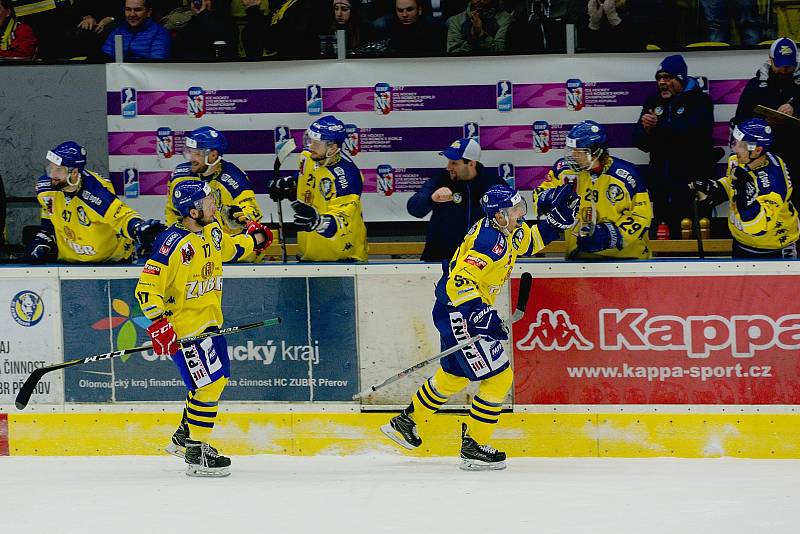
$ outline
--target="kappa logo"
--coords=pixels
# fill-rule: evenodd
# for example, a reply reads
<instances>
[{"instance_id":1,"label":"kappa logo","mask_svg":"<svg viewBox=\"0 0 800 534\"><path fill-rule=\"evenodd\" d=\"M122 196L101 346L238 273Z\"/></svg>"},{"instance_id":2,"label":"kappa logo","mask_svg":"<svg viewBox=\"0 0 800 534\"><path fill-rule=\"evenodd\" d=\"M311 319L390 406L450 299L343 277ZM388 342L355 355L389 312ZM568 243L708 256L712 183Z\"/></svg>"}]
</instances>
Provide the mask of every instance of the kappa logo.
<instances>
[{"instance_id":1,"label":"kappa logo","mask_svg":"<svg viewBox=\"0 0 800 534\"><path fill-rule=\"evenodd\" d=\"M564 351L571 349L584 350L592 350L595 346L585 338L577 325L573 324L568 314L562 310L553 311L549 309L543 309L538 312L536 321L531 323L526 336L517 342L516 347L521 350L530 350L534 349Z\"/></svg>"}]
</instances>

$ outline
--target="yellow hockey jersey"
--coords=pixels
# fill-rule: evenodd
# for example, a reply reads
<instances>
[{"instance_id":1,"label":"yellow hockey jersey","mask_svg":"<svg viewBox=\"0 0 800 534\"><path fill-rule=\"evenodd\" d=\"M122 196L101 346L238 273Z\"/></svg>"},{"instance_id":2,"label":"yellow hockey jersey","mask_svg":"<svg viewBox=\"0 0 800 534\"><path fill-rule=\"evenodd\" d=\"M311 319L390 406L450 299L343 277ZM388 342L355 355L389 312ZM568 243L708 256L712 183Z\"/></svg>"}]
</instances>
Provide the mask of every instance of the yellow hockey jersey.
<instances>
[{"instance_id":1,"label":"yellow hockey jersey","mask_svg":"<svg viewBox=\"0 0 800 534\"><path fill-rule=\"evenodd\" d=\"M365 225L363 219L360 199L363 187L363 176L358 168L348 156L341 154L329 165L319 165L312 160L308 151L303 151L300 158L300 173L298 178L297 199L316 208L320 215L331 215L335 223L335 229L332 224L329 230L331 234L329 238L316 232L298 232L298 246L301 260L310 261L328 261L347 260L366 261L368 253Z\"/></svg>"},{"instance_id":2,"label":"yellow hockey jersey","mask_svg":"<svg viewBox=\"0 0 800 534\"><path fill-rule=\"evenodd\" d=\"M231 236L224 233L216 221L205 226L201 232L193 233L178 222L162 232L154 242L152 255L145 264L135 290L135 295L145 316L153 320L165 314L179 338L198 334L210 327L221 326L223 322L221 303L222 299L222 262L235 261L240 257L252 253L254 245L253 237L246 234Z\"/></svg>"},{"instance_id":3,"label":"yellow hockey jersey","mask_svg":"<svg viewBox=\"0 0 800 534\"><path fill-rule=\"evenodd\" d=\"M134 252L134 233L133 224L141 218L135 211L123 203L115 194L111 182L90 171L82 170L81 175L82 184L79 190L72 194L52 189L50 179L45 175L39 178L36 187L37 197L41 207L42 229L53 231L56 240L59 260L72 263L93 262L116 262L129 260Z\"/></svg>"},{"instance_id":4,"label":"yellow hockey jersey","mask_svg":"<svg viewBox=\"0 0 800 534\"><path fill-rule=\"evenodd\" d=\"M783 160L774 154L767 152L767 158L761 166L751 169L749 173L755 185L757 208L745 218L738 209L732 184L734 170L738 165L737 157L733 155L729 158L727 175L718 181L724 188L730 202L728 224L733 238L742 245L760 250L777 250L796 242L800 236L800 225L797 212L790 200L792 192L792 185L790 177Z\"/></svg>"},{"instance_id":5,"label":"yellow hockey jersey","mask_svg":"<svg viewBox=\"0 0 800 534\"><path fill-rule=\"evenodd\" d=\"M518 255L529 256L542 250L546 245L537 226L531 227L524 223L507 236L493 225L486 217L476 222L467 233L463 242L454 254L447 267L447 271L437 284L436 293L437 298L441 303L457 307L469 301L478 298L491 307L500 291L510 277Z\"/></svg>"},{"instance_id":6,"label":"yellow hockey jersey","mask_svg":"<svg viewBox=\"0 0 800 534\"><path fill-rule=\"evenodd\" d=\"M224 232L229 235L237 235L243 231L243 225L230 215L233 207L235 211L242 211L249 220L261 221L263 214L257 201L249 177L233 163L223 159L214 173L207 177L199 176L191 171L191 164L187 162L179 164L173 172L169 180L167 202L165 208L165 224L169 225L173 224L180 218L180 214L175 209L171 201L174 186L185 180L200 180L209 183L213 191L217 208L217 219ZM237 260L243 262L264 260L265 252L259 254L252 253Z\"/></svg>"},{"instance_id":7,"label":"yellow hockey jersey","mask_svg":"<svg viewBox=\"0 0 800 534\"><path fill-rule=\"evenodd\" d=\"M576 192L580 197L580 206L574 229L565 232L567 258L584 259L623 258L628 259L646 259L652 256L649 244L649 230L652 220L652 207L646 186L635 165L622 159L609 157L600 175L595 178L587 171L573 171L564 159L559 159L549 172L546 180L533 191L533 205L535 211L539 194L549 188L553 188L566 183L573 183ZM621 251L615 248L593 253L580 252L577 248L577 231L585 226L592 226L609 221L618 227L623 237L623 245Z\"/></svg>"}]
</instances>

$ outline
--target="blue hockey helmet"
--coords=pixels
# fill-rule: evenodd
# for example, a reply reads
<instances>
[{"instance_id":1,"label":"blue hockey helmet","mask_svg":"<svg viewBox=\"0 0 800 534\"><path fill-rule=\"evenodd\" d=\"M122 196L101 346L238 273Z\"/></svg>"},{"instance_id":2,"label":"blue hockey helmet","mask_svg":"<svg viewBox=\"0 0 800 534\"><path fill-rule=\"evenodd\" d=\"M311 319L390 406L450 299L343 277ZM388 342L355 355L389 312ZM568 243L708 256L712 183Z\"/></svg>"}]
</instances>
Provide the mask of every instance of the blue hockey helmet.
<instances>
[{"instance_id":1,"label":"blue hockey helmet","mask_svg":"<svg viewBox=\"0 0 800 534\"><path fill-rule=\"evenodd\" d=\"M308 145L311 140L316 140L335 143L341 147L348 136L346 130L344 123L332 115L328 115L318 119L312 123L306 131L304 137L305 144Z\"/></svg>"},{"instance_id":2,"label":"blue hockey helmet","mask_svg":"<svg viewBox=\"0 0 800 534\"><path fill-rule=\"evenodd\" d=\"M573 127L567 135L566 140L566 154L565 159L572 169L578 171L590 169L593 160L608 148L608 142L606 134L603 127L597 122L589 120L584 120ZM583 162L579 161L575 153L585 152L586 156Z\"/></svg>"},{"instance_id":3,"label":"blue hockey helmet","mask_svg":"<svg viewBox=\"0 0 800 534\"><path fill-rule=\"evenodd\" d=\"M186 137L185 144L188 149L209 150L216 150L221 157L227 149L227 142L225 137L221 132L210 126L204 126L190 132Z\"/></svg>"},{"instance_id":4,"label":"blue hockey helmet","mask_svg":"<svg viewBox=\"0 0 800 534\"><path fill-rule=\"evenodd\" d=\"M206 182L198 180L184 180L175 185L172 195L172 202L175 209L179 212L181 216L189 216L191 209L201 209L203 199L212 194L211 188Z\"/></svg>"},{"instance_id":5,"label":"blue hockey helmet","mask_svg":"<svg viewBox=\"0 0 800 534\"><path fill-rule=\"evenodd\" d=\"M763 119L759 118L754 118L745 121L733 128L732 136L735 141L742 141L746 143L748 150L754 150L759 146L766 150L771 146L773 137L771 126Z\"/></svg>"},{"instance_id":6,"label":"blue hockey helmet","mask_svg":"<svg viewBox=\"0 0 800 534\"><path fill-rule=\"evenodd\" d=\"M65 167L69 169L75 169L83 170L87 161L87 152L85 148L74 141L67 141L47 152L46 159L55 165Z\"/></svg>"},{"instance_id":7,"label":"blue hockey helmet","mask_svg":"<svg viewBox=\"0 0 800 534\"><path fill-rule=\"evenodd\" d=\"M527 204L520 194L511 187L505 184L491 186L482 197L480 201L481 207L488 218L493 219L498 212L502 212L508 220L508 210L515 207L520 206L522 209L521 213L517 213L520 220L527 212Z\"/></svg>"}]
</instances>

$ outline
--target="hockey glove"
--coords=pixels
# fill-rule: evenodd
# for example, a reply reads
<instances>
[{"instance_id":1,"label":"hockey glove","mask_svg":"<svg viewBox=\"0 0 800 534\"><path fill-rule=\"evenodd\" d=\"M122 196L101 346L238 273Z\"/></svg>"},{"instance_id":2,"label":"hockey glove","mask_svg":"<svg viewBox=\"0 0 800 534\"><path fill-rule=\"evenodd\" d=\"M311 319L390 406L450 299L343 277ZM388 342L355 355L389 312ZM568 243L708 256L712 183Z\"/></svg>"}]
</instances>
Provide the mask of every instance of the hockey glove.
<instances>
[{"instance_id":1,"label":"hockey glove","mask_svg":"<svg viewBox=\"0 0 800 534\"><path fill-rule=\"evenodd\" d=\"M159 221L154 219L144 220L139 219L134 225L134 230L133 235L137 243L137 255L140 257L149 256L153 242L159 234L165 230L166 226Z\"/></svg>"},{"instance_id":2,"label":"hockey glove","mask_svg":"<svg viewBox=\"0 0 800 534\"><path fill-rule=\"evenodd\" d=\"M706 196L708 201L709 201L715 205L727 200L727 196L725 190L717 180L703 179L696 179L689 184L689 187L698 193ZM703 198L698 200L704 201L707 199Z\"/></svg>"},{"instance_id":3,"label":"hockey glove","mask_svg":"<svg viewBox=\"0 0 800 534\"><path fill-rule=\"evenodd\" d=\"M573 190L571 184L565 184L555 189L555 193L552 200L552 207L545 217L546 222L552 226L562 231L569 229L575 224L580 198Z\"/></svg>"},{"instance_id":4,"label":"hockey glove","mask_svg":"<svg viewBox=\"0 0 800 534\"><path fill-rule=\"evenodd\" d=\"M55 240L53 235L42 229L40 229L31 243L28 248L27 254L27 258L30 263L45 263L49 258L50 260L51 253L55 251L56 245Z\"/></svg>"},{"instance_id":5,"label":"hockey glove","mask_svg":"<svg viewBox=\"0 0 800 534\"><path fill-rule=\"evenodd\" d=\"M276 202L279 202L284 199L289 200L295 200L297 196L297 177L289 176L288 177L278 178L274 179L269 185L268 192L271 199Z\"/></svg>"},{"instance_id":6,"label":"hockey glove","mask_svg":"<svg viewBox=\"0 0 800 534\"><path fill-rule=\"evenodd\" d=\"M591 30L598 31L600 28L601 21L603 16L603 8L602 4L600 0L589 0L587 6L587 11L589 18L589 23L588 25Z\"/></svg>"},{"instance_id":7,"label":"hockey glove","mask_svg":"<svg viewBox=\"0 0 800 534\"><path fill-rule=\"evenodd\" d=\"M146 330L152 341L154 352L158 355L171 355L176 353L179 349L177 342L177 337L171 324L165 316L163 316L148 326Z\"/></svg>"},{"instance_id":8,"label":"hockey glove","mask_svg":"<svg viewBox=\"0 0 800 534\"><path fill-rule=\"evenodd\" d=\"M254 252L259 253L268 247L269 247L273 240L273 236L270 229L256 221L249 221L245 228L245 233L253 237L254 241ZM257 237L259 235L263 236L263 240L259 245Z\"/></svg>"},{"instance_id":9,"label":"hockey glove","mask_svg":"<svg viewBox=\"0 0 800 534\"><path fill-rule=\"evenodd\" d=\"M336 231L336 227L333 216L329 215L320 215L318 211L312 206L299 201L293 201L291 206L295 212L294 223L297 227L298 231L315 231L326 237L331 237Z\"/></svg>"},{"instance_id":10,"label":"hockey glove","mask_svg":"<svg viewBox=\"0 0 800 534\"><path fill-rule=\"evenodd\" d=\"M604 0L602 8L605 13L607 19L612 27L618 26L622 21L621 17L618 15L616 5L616 0Z\"/></svg>"},{"instance_id":11,"label":"hockey glove","mask_svg":"<svg viewBox=\"0 0 800 534\"><path fill-rule=\"evenodd\" d=\"M538 194L536 201L536 213L540 216L544 216L552 207L552 202L556 192L558 188L548 188L543 190L539 189Z\"/></svg>"},{"instance_id":12,"label":"hockey glove","mask_svg":"<svg viewBox=\"0 0 800 534\"><path fill-rule=\"evenodd\" d=\"M623 237L618 227L610 222L606 222L596 225L593 234L584 236L582 235L577 238L577 246L580 251L592 253L610 249L622 250L623 246Z\"/></svg>"},{"instance_id":13,"label":"hockey glove","mask_svg":"<svg viewBox=\"0 0 800 534\"><path fill-rule=\"evenodd\" d=\"M749 221L755 218L760 210L760 204L757 200L758 192L752 175L747 167L737 166L733 171L732 187L734 191L734 198L738 212L742 221Z\"/></svg>"},{"instance_id":14,"label":"hockey glove","mask_svg":"<svg viewBox=\"0 0 800 534\"><path fill-rule=\"evenodd\" d=\"M232 228L246 226L249 220L247 215L240 206L230 206L226 208L224 219L227 225Z\"/></svg>"},{"instance_id":15,"label":"hockey glove","mask_svg":"<svg viewBox=\"0 0 800 534\"><path fill-rule=\"evenodd\" d=\"M467 331L472 336L478 335L491 340L508 340L508 331L504 323L495 309L485 304L481 304L472 308L467 318Z\"/></svg>"}]
</instances>

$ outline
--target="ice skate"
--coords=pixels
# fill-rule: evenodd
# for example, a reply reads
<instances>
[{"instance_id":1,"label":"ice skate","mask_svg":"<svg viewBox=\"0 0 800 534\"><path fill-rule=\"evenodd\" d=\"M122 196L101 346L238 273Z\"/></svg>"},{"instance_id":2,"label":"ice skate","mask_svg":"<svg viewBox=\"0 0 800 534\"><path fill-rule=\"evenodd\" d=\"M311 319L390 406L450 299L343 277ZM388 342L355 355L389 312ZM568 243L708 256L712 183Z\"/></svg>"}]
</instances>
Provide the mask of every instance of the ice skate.
<instances>
[{"instance_id":1,"label":"ice skate","mask_svg":"<svg viewBox=\"0 0 800 534\"><path fill-rule=\"evenodd\" d=\"M188 426L184 421L181 424L172 436L171 441L165 449L166 452L174 456L181 458L185 458L186 441L188 434Z\"/></svg>"},{"instance_id":2,"label":"ice skate","mask_svg":"<svg viewBox=\"0 0 800 534\"><path fill-rule=\"evenodd\" d=\"M186 474L189 476L202 477L224 477L230 475L230 467L231 463L230 458L220 455L217 450L206 443L187 439L186 442L185 462L187 466Z\"/></svg>"},{"instance_id":3,"label":"ice skate","mask_svg":"<svg viewBox=\"0 0 800 534\"><path fill-rule=\"evenodd\" d=\"M473 471L496 470L501 470L506 468L505 460L506 454L493 448L488 445L480 445L472 438L467 434L467 425L462 422L462 445L460 455L462 459L460 467L462 470Z\"/></svg>"},{"instance_id":4,"label":"ice skate","mask_svg":"<svg viewBox=\"0 0 800 534\"><path fill-rule=\"evenodd\" d=\"M380 427L381 431L390 439L402 447L412 450L420 446L422 441L418 434L417 428L415 423L411 417L404 411L390 420L390 422Z\"/></svg>"}]
</instances>

